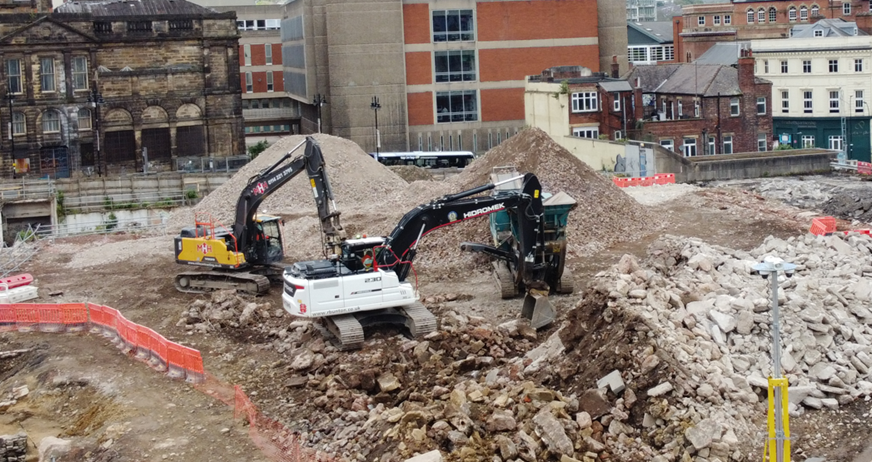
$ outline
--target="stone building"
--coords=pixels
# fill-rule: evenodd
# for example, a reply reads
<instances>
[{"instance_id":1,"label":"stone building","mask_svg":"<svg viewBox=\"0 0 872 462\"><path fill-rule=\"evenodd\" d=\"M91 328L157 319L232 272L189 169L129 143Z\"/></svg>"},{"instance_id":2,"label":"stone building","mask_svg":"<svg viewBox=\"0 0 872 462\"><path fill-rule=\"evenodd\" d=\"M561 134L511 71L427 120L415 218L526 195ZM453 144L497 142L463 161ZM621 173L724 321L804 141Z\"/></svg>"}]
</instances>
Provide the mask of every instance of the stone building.
<instances>
[{"instance_id":1,"label":"stone building","mask_svg":"<svg viewBox=\"0 0 872 462\"><path fill-rule=\"evenodd\" d=\"M771 100L772 82L754 76L754 59L747 54L738 58L738 68L723 65L669 64L636 66L626 77L640 92L635 107L641 112L637 130L629 131L630 139L657 142L663 147L690 157L694 156L770 150L774 144Z\"/></svg>"},{"instance_id":2,"label":"stone building","mask_svg":"<svg viewBox=\"0 0 872 462\"><path fill-rule=\"evenodd\" d=\"M51 12L48 2L0 14L2 77L6 82L5 99L0 114L3 126L3 169L8 175L15 165L16 174L59 177L96 173L102 174L173 169L186 157L243 155L244 151L243 125L240 91L237 24L233 13L218 13L182 0L118 0L66 3ZM6 132L11 125L12 137Z\"/></svg>"},{"instance_id":3,"label":"stone building","mask_svg":"<svg viewBox=\"0 0 872 462\"><path fill-rule=\"evenodd\" d=\"M609 71L613 56L617 56L624 72L627 68L626 4L612 0L585 0L497 1L461 0L448 3L412 0L377 2L370 0L293 0L285 3L282 27L285 91L302 105L302 130L315 128L318 111L312 100L319 94L329 101L322 109L323 131L351 139L367 150L376 151L378 138L383 151L411 151L463 150L485 152L525 126L524 91L526 77L554 65L579 64L593 70Z\"/></svg>"}]
</instances>

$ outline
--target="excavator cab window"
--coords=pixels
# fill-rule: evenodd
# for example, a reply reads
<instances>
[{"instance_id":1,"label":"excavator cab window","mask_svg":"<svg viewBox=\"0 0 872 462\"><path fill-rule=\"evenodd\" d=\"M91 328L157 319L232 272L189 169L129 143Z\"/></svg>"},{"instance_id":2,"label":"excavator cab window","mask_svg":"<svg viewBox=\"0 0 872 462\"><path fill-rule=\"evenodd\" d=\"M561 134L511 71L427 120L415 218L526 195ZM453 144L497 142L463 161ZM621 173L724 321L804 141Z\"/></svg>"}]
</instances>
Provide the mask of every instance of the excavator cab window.
<instances>
[{"instance_id":1,"label":"excavator cab window","mask_svg":"<svg viewBox=\"0 0 872 462\"><path fill-rule=\"evenodd\" d=\"M279 224L279 220L274 220L270 221L266 221L258 224L258 228L262 229L263 235L260 239L263 239L265 244L266 260L270 262L280 261L283 257L283 252Z\"/></svg>"}]
</instances>

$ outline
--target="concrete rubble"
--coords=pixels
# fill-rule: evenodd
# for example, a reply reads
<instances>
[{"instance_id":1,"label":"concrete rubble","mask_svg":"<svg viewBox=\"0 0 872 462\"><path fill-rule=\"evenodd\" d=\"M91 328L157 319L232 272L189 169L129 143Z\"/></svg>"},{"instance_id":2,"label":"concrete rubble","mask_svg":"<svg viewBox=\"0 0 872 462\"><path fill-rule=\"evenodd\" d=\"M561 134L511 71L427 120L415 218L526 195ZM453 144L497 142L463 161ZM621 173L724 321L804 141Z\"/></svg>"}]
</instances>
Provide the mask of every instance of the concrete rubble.
<instances>
[{"instance_id":1,"label":"concrete rubble","mask_svg":"<svg viewBox=\"0 0 872 462\"><path fill-rule=\"evenodd\" d=\"M0 435L0 462L25 462L27 449L27 435L22 432L14 435Z\"/></svg>"}]
</instances>

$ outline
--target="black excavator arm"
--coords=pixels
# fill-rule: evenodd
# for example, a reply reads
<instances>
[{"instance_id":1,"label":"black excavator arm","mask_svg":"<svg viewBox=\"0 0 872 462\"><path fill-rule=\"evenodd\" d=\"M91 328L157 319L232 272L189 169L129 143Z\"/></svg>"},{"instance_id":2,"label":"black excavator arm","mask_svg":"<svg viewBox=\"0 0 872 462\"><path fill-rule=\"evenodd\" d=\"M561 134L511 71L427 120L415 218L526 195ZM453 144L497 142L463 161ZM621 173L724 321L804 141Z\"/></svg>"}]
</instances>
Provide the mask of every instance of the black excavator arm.
<instances>
[{"instance_id":1,"label":"black excavator arm","mask_svg":"<svg viewBox=\"0 0 872 462\"><path fill-rule=\"evenodd\" d=\"M524 174L522 190L488 196L471 197L479 193L494 189L498 184L492 183L455 194L444 196L427 204L420 205L405 215L385 241L385 248L377 254L376 260L379 266L393 267L401 282L405 280L411 268L411 262L415 259L417 244L422 237L433 230L469 219L481 217L505 209L518 213L521 218L519 234L520 246L519 264L523 265L525 261L534 262L533 256L543 244L544 209L542 203L540 182L534 174ZM527 270L520 273L527 274Z\"/></svg>"},{"instance_id":2,"label":"black excavator arm","mask_svg":"<svg viewBox=\"0 0 872 462\"><path fill-rule=\"evenodd\" d=\"M322 230L325 240L325 251L336 249L345 235L339 219L340 212L336 211L333 194L325 168L325 163L319 143L309 135L305 140L271 166L250 179L237 201L235 220L232 231L242 252L251 263L259 263L248 258L255 253L247 251L254 247L253 243L259 232L255 218L259 205L269 196L303 171L307 171L317 208ZM292 154L305 143L304 154L291 159Z\"/></svg>"}]
</instances>

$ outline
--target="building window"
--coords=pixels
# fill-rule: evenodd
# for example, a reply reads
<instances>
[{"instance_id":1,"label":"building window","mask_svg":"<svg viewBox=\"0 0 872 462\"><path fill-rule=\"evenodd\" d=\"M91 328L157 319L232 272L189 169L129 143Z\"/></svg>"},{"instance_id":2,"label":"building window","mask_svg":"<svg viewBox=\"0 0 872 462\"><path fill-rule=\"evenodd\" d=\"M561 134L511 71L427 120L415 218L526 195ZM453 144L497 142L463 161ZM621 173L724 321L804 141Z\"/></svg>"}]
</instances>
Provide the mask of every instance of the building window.
<instances>
[{"instance_id":1,"label":"building window","mask_svg":"<svg viewBox=\"0 0 872 462\"><path fill-rule=\"evenodd\" d=\"M26 126L26 122L24 113L20 112L15 112L13 116L13 135L21 135L25 134Z\"/></svg>"},{"instance_id":2,"label":"building window","mask_svg":"<svg viewBox=\"0 0 872 462\"><path fill-rule=\"evenodd\" d=\"M812 99L812 90L804 90L803 93L803 107L804 113L812 113L813 108Z\"/></svg>"},{"instance_id":3,"label":"building window","mask_svg":"<svg viewBox=\"0 0 872 462\"><path fill-rule=\"evenodd\" d=\"M170 31L179 30L193 30L193 19L175 19L173 20L168 20L168 28Z\"/></svg>"},{"instance_id":4,"label":"building window","mask_svg":"<svg viewBox=\"0 0 872 462\"><path fill-rule=\"evenodd\" d=\"M252 93L253 91L253 83L252 74L251 72L247 72L245 73L246 85L246 93Z\"/></svg>"},{"instance_id":5,"label":"building window","mask_svg":"<svg viewBox=\"0 0 872 462\"><path fill-rule=\"evenodd\" d=\"M264 44L265 62L266 65L271 65L273 64L272 57L272 45L268 43Z\"/></svg>"},{"instance_id":6,"label":"building window","mask_svg":"<svg viewBox=\"0 0 872 462\"><path fill-rule=\"evenodd\" d=\"M734 97L730 99L730 115L732 116L736 116L740 115L740 106L739 101L740 101L738 97Z\"/></svg>"},{"instance_id":7,"label":"building window","mask_svg":"<svg viewBox=\"0 0 872 462\"><path fill-rule=\"evenodd\" d=\"M7 73L7 91L13 94L22 94L22 61L19 59L11 59L6 61Z\"/></svg>"},{"instance_id":8,"label":"building window","mask_svg":"<svg viewBox=\"0 0 872 462\"><path fill-rule=\"evenodd\" d=\"M91 115L91 111L88 109L80 109L78 112L78 126L79 130L91 130L92 128Z\"/></svg>"},{"instance_id":9,"label":"building window","mask_svg":"<svg viewBox=\"0 0 872 462\"><path fill-rule=\"evenodd\" d=\"M811 73L811 61L809 60L803 60L802 65L803 63L803 73Z\"/></svg>"},{"instance_id":10,"label":"building window","mask_svg":"<svg viewBox=\"0 0 872 462\"><path fill-rule=\"evenodd\" d=\"M670 151L675 152L674 147L674 143L672 139L664 139L659 141L659 144L664 148Z\"/></svg>"},{"instance_id":11,"label":"building window","mask_svg":"<svg viewBox=\"0 0 872 462\"><path fill-rule=\"evenodd\" d=\"M243 46L244 62L244 66L251 66L252 64L251 45L249 44L244 44Z\"/></svg>"},{"instance_id":12,"label":"building window","mask_svg":"<svg viewBox=\"0 0 872 462\"><path fill-rule=\"evenodd\" d=\"M267 92L273 92L274 90L274 77L272 72L267 70L266 75Z\"/></svg>"},{"instance_id":13,"label":"building window","mask_svg":"<svg viewBox=\"0 0 872 462\"><path fill-rule=\"evenodd\" d=\"M766 11L762 8L758 10L757 19L758 23L765 23L766 15Z\"/></svg>"},{"instance_id":14,"label":"building window","mask_svg":"<svg viewBox=\"0 0 872 462\"><path fill-rule=\"evenodd\" d=\"M724 25L731 25L731 15L724 15Z\"/></svg>"},{"instance_id":15,"label":"building window","mask_svg":"<svg viewBox=\"0 0 872 462\"><path fill-rule=\"evenodd\" d=\"M152 21L127 21L127 31L135 33L152 32Z\"/></svg>"},{"instance_id":16,"label":"building window","mask_svg":"<svg viewBox=\"0 0 872 462\"><path fill-rule=\"evenodd\" d=\"M843 9L843 15L850 15L851 13L851 5L850 1L846 0L844 0L842 5Z\"/></svg>"},{"instance_id":17,"label":"building window","mask_svg":"<svg viewBox=\"0 0 872 462\"><path fill-rule=\"evenodd\" d=\"M815 147L815 136L813 135L802 135L801 138L801 144L802 148L811 148Z\"/></svg>"},{"instance_id":18,"label":"building window","mask_svg":"<svg viewBox=\"0 0 872 462\"><path fill-rule=\"evenodd\" d=\"M855 90L854 100L855 102L854 107L855 105L855 113L864 113L864 90Z\"/></svg>"},{"instance_id":19,"label":"building window","mask_svg":"<svg viewBox=\"0 0 872 462\"><path fill-rule=\"evenodd\" d=\"M451 122L478 121L477 94L475 90L466 90L464 91L436 92L437 122L442 123Z\"/></svg>"},{"instance_id":20,"label":"building window","mask_svg":"<svg viewBox=\"0 0 872 462\"><path fill-rule=\"evenodd\" d=\"M92 23L95 34L99 35L106 34L110 34L112 31L112 23L108 21L96 21Z\"/></svg>"},{"instance_id":21,"label":"building window","mask_svg":"<svg viewBox=\"0 0 872 462\"><path fill-rule=\"evenodd\" d=\"M801 6L800 9L800 20L805 22L808 18L808 10L806 6ZM813 15L815 10L813 8Z\"/></svg>"},{"instance_id":22,"label":"building window","mask_svg":"<svg viewBox=\"0 0 872 462\"><path fill-rule=\"evenodd\" d=\"M823 30L814 30L814 37L824 37Z\"/></svg>"},{"instance_id":23,"label":"building window","mask_svg":"<svg viewBox=\"0 0 872 462\"><path fill-rule=\"evenodd\" d=\"M639 47L628 47L628 56L630 62L648 62L648 47L643 46Z\"/></svg>"},{"instance_id":24,"label":"building window","mask_svg":"<svg viewBox=\"0 0 872 462\"><path fill-rule=\"evenodd\" d=\"M764 68L763 72L764 74L768 74L769 72L769 64L768 60L764 60L763 63L763 68Z\"/></svg>"},{"instance_id":25,"label":"building window","mask_svg":"<svg viewBox=\"0 0 872 462\"><path fill-rule=\"evenodd\" d=\"M784 74L788 73L788 61L786 60L782 60L780 64L781 64L781 73Z\"/></svg>"},{"instance_id":26,"label":"building window","mask_svg":"<svg viewBox=\"0 0 872 462\"><path fill-rule=\"evenodd\" d=\"M474 31L473 10L435 10L432 12L433 42L468 41L474 41Z\"/></svg>"},{"instance_id":27,"label":"building window","mask_svg":"<svg viewBox=\"0 0 872 462\"><path fill-rule=\"evenodd\" d=\"M777 10L773 7L769 9L769 22L774 24L777 20Z\"/></svg>"},{"instance_id":28,"label":"building window","mask_svg":"<svg viewBox=\"0 0 872 462\"><path fill-rule=\"evenodd\" d=\"M854 71L857 72L863 72L863 59L855 59L854 62Z\"/></svg>"},{"instance_id":29,"label":"building window","mask_svg":"<svg viewBox=\"0 0 872 462\"><path fill-rule=\"evenodd\" d=\"M584 138L595 139L599 139L599 132L598 128L573 128L573 136Z\"/></svg>"},{"instance_id":30,"label":"building window","mask_svg":"<svg viewBox=\"0 0 872 462\"><path fill-rule=\"evenodd\" d=\"M815 5L811 7L811 16L814 17L819 15L819 7L816 5Z\"/></svg>"},{"instance_id":31,"label":"building window","mask_svg":"<svg viewBox=\"0 0 872 462\"><path fill-rule=\"evenodd\" d=\"M705 16L698 16L698 25L703 26L705 25Z\"/></svg>"},{"instance_id":32,"label":"building window","mask_svg":"<svg viewBox=\"0 0 872 462\"><path fill-rule=\"evenodd\" d=\"M597 92L581 92L571 94L572 106L572 112L598 112L598 96Z\"/></svg>"},{"instance_id":33,"label":"building window","mask_svg":"<svg viewBox=\"0 0 872 462\"><path fill-rule=\"evenodd\" d=\"M690 157L697 156L697 152L696 139L694 138L683 138L683 153L685 157Z\"/></svg>"},{"instance_id":34,"label":"building window","mask_svg":"<svg viewBox=\"0 0 872 462\"><path fill-rule=\"evenodd\" d=\"M842 137L839 135L830 135L829 138L829 149L834 150L841 151L843 148Z\"/></svg>"},{"instance_id":35,"label":"building window","mask_svg":"<svg viewBox=\"0 0 872 462\"><path fill-rule=\"evenodd\" d=\"M614 133L614 140L619 140L623 139L623 136L621 131L620 130L616 130Z\"/></svg>"},{"instance_id":36,"label":"building window","mask_svg":"<svg viewBox=\"0 0 872 462\"><path fill-rule=\"evenodd\" d=\"M88 90L88 77L87 58L85 57L78 56L72 58L72 84L73 90Z\"/></svg>"},{"instance_id":37,"label":"building window","mask_svg":"<svg viewBox=\"0 0 872 462\"><path fill-rule=\"evenodd\" d=\"M732 154L733 152L733 140L732 135L726 135L724 136L723 137L723 146L722 153L725 154Z\"/></svg>"},{"instance_id":38,"label":"building window","mask_svg":"<svg viewBox=\"0 0 872 462\"><path fill-rule=\"evenodd\" d=\"M766 98L764 97L758 97L757 100L757 114L760 115L765 115L767 110L766 109Z\"/></svg>"},{"instance_id":39,"label":"building window","mask_svg":"<svg viewBox=\"0 0 872 462\"><path fill-rule=\"evenodd\" d=\"M781 93L781 101L782 113L788 113L789 111L789 92L786 90L782 90Z\"/></svg>"},{"instance_id":40,"label":"building window","mask_svg":"<svg viewBox=\"0 0 872 462\"><path fill-rule=\"evenodd\" d=\"M711 155L716 154L716 140L714 136L709 136L708 139L708 150L706 154Z\"/></svg>"},{"instance_id":41,"label":"building window","mask_svg":"<svg viewBox=\"0 0 872 462\"><path fill-rule=\"evenodd\" d=\"M840 91L829 91L829 113L839 113L840 109Z\"/></svg>"},{"instance_id":42,"label":"building window","mask_svg":"<svg viewBox=\"0 0 872 462\"><path fill-rule=\"evenodd\" d=\"M753 10L748 10L747 13L747 23L749 24L753 24L755 19Z\"/></svg>"},{"instance_id":43,"label":"building window","mask_svg":"<svg viewBox=\"0 0 872 462\"><path fill-rule=\"evenodd\" d=\"M839 70L839 64L837 59L830 59L829 62L829 72L832 73L837 73Z\"/></svg>"},{"instance_id":44,"label":"building window","mask_svg":"<svg viewBox=\"0 0 872 462\"><path fill-rule=\"evenodd\" d=\"M699 118L700 116L700 101L696 100L694 102L694 116L695 118Z\"/></svg>"},{"instance_id":45,"label":"building window","mask_svg":"<svg viewBox=\"0 0 872 462\"><path fill-rule=\"evenodd\" d=\"M434 53L435 82L449 82L472 81L476 80L475 50L465 50L463 51L438 51Z\"/></svg>"},{"instance_id":46,"label":"building window","mask_svg":"<svg viewBox=\"0 0 872 462\"><path fill-rule=\"evenodd\" d=\"M796 21L797 17L797 12L796 7L791 6L788 11L788 15L789 21Z\"/></svg>"},{"instance_id":47,"label":"building window","mask_svg":"<svg viewBox=\"0 0 872 462\"><path fill-rule=\"evenodd\" d=\"M42 129L43 133L60 133L60 118L58 112L54 110L49 110L43 113L42 124Z\"/></svg>"},{"instance_id":48,"label":"building window","mask_svg":"<svg viewBox=\"0 0 872 462\"><path fill-rule=\"evenodd\" d=\"M613 93L613 110L616 111L620 111L621 109L621 97L620 93Z\"/></svg>"},{"instance_id":49,"label":"building window","mask_svg":"<svg viewBox=\"0 0 872 462\"><path fill-rule=\"evenodd\" d=\"M681 100L680 100L678 101L677 102L677 115L679 119L683 118L683 105Z\"/></svg>"},{"instance_id":50,"label":"building window","mask_svg":"<svg viewBox=\"0 0 872 462\"><path fill-rule=\"evenodd\" d=\"M55 73L54 58L50 57L40 58L40 78L41 92L55 92L56 90Z\"/></svg>"},{"instance_id":51,"label":"building window","mask_svg":"<svg viewBox=\"0 0 872 462\"><path fill-rule=\"evenodd\" d=\"M720 25L721 23L721 17L720 15L717 15L713 16L713 24L716 25Z\"/></svg>"},{"instance_id":52,"label":"building window","mask_svg":"<svg viewBox=\"0 0 872 462\"><path fill-rule=\"evenodd\" d=\"M758 145L757 148L759 152L767 151L767 137L765 133L758 133L758 137L757 142Z\"/></svg>"}]
</instances>

